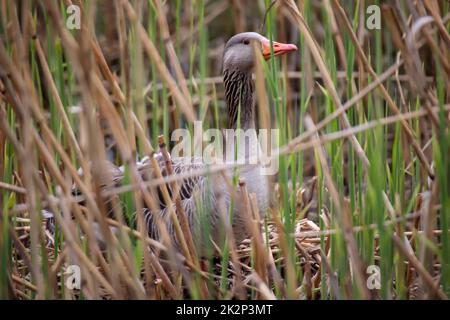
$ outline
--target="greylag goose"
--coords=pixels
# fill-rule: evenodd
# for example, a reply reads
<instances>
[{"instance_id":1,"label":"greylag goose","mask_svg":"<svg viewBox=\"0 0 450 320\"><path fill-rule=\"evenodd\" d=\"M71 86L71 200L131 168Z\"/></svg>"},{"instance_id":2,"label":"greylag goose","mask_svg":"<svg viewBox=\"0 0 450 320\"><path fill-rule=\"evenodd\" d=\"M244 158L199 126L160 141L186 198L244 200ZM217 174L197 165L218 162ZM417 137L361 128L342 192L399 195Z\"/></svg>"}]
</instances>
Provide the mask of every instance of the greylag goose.
<instances>
[{"instance_id":1,"label":"greylag goose","mask_svg":"<svg viewBox=\"0 0 450 320\"><path fill-rule=\"evenodd\" d=\"M246 132L255 128L254 111L254 99L252 81L252 73L254 65L254 55L252 43L255 42L260 45L263 57L267 60L273 57L297 50L296 45L273 42L273 52L270 47L270 42L266 37L254 32L244 32L236 35L229 39L225 46L223 57L223 80L225 88L225 95L228 111L229 129L235 129L239 128ZM218 199L223 199L226 212L230 213L231 195L229 184L225 180L231 181L234 173L230 170L223 175L215 174L184 179L180 186L180 199L194 239L201 242L210 236L215 241L220 233L220 225L219 221L220 213ZM239 178L245 180L248 193L256 195L260 215L262 219L267 211L269 195L267 176L261 173L261 165L255 165L248 168L244 168L239 171ZM255 134L245 135L248 139L237 139L236 146L237 154L233 160L240 161L245 161L261 152L260 146ZM241 201L234 201L232 215L232 225L235 241L238 243L248 236L242 205ZM206 167L201 161L183 161L186 159L172 159L173 173L184 173ZM158 233L154 219L154 213L146 208L145 217L151 238L158 238ZM161 202L161 211L157 213L166 223L170 235L174 234L172 222L168 217L168 209L162 200ZM161 154L155 155L163 174L167 174L165 162ZM210 235L202 234L201 226L205 223L209 224ZM206 215L206 221L199 218ZM142 163L148 164L148 159ZM205 211L203 215L198 211ZM239 194L239 185L236 192Z\"/></svg>"},{"instance_id":2,"label":"greylag goose","mask_svg":"<svg viewBox=\"0 0 450 320\"><path fill-rule=\"evenodd\" d=\"M205 240L210 238L217 242L221 226L219 222L221 212L232 213L232 228L235 240L238 243L248 236L246 224L241 201L234 201L231 212L232 189L229 183L235 173L231 169L223 174L213 174L206 176L194 176L178 182L179 188L179 198L194 240L197 245L203 245ZM254 114L254 100L252 82L252 72L254 65L254 51L252 43L260 44L262 56L267 60L273 57L297 50L296 45L273 42L273 50L271 50L270 42L266 37L254 32L245 32L233 36L226 44L223 56L223 77L230 129L240 128L242 132L252 131L255 127ZM267 210L269 194L267 176L261 173L261 165L252 165L239 170L239 178L245 180L248 193L256 195L260 217L264 217ZM172 221L169 216L169 209L161 196L159 196L159 212L153 212L148 208L144 208L144 215L150 238L158 239L159 235L155 215L166 224L168 231L174 242L178 243ZM260 146L256 136L255 129L251 135L244 134L244 138L231 146L231 153L227 144L226 155L232 154L231 161L245 161L261 152ZM171 161L174 175L188 172L208 167L201 159L173 158ZM120 185L124 175L124 170L109 163L104 168L113 179L112 183L102 183L106 189L114 185ZM154 177L148 157L137 163L137 168L144 180L150 180ZM161 153L156 153L154 157L160 166L162 175L167 176L166 160ZM210 234L204 234L202 227L206 223ZM173 199L173 191L170 184L166 185ZM97 234L98 240L102 241L102 234ZM223 200L224 207L219 204L219 199ZM236 194L240 193L238 185ZM75 188L73 193L78 193Z\"/></svg>"}]
</instances>

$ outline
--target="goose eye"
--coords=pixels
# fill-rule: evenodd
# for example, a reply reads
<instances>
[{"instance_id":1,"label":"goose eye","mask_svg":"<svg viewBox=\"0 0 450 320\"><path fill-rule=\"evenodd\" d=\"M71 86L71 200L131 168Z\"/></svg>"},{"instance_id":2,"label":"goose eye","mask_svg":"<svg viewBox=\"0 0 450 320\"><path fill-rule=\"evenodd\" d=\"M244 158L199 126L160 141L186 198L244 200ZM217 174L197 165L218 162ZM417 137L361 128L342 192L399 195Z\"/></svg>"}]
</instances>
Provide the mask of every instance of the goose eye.
<instances>
[{"instance_id":1,"label":"goose eye","mask_svg":"<svg viewBox=\"0 0 450 320\"><path fill-rule=\"evenodd\" d=\"M247 39L246 39L242 42L246 45L247 45L251 42Z\"/></svg>"}]
</instances>

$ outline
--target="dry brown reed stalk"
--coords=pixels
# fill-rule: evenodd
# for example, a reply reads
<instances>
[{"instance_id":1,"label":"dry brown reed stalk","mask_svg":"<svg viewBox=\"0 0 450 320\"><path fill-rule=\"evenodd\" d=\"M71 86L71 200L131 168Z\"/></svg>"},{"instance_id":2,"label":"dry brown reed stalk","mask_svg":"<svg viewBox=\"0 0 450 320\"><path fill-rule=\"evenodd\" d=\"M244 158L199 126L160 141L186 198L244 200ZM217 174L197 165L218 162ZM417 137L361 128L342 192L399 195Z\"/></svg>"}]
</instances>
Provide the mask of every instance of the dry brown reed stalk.
<instances>
[{"instance_id":1,"label":"dry brown reed stalk","mask_svg":"<svg viewBox=\"0 0 450 320\"><path fill-rule=\"evenodd\" d=\"M450 35L446 29L444 23L444 22L439 11L438 1L430 1L428 0L423 3L425 7L426 7L433 17L438 27L438 29L442 37L446 42L447 46L450 50Z\"/></svg>"},{"instance_id":2,"label":"dry brown reed stalk","mask_svg":"<svg viewBox=\"0 0 450 320\"><path fill-rule=\"evenodd\" d=\"M415 270L420 276L424 281L425 284L436 297L443 300L447 300L448 298L438 285L433 278L424 267L417 258L413 252L406 247L404 242L400 239L398 235L394 234L392 238L395 245L398 249L401 254L408 260Z\"/></svg>"},{"instance_id":3,"label":"dry brown reed stalk","mask_svg":"<svg viewBox=\"0 0 450 320\"><path fill-rule=\"evenodd\" d=\"M299 11L297 6L293 0L285 0L284 4L290 9L290 13L293 15L297 22L300 32L304 35L306 43L314 59L316 64L323 76L324 83L327 90L332 99L336 109L338 110L343 108L341 101L326 65L320 52L319 48L305 22L303 16ZM363 149L355 136L350 136L349 139L356 153L365 167L369 164L367 157ZM342 113L340 116L342 126L347 129L351 126L346 114Z\"/></svg>"},{"instance_id":4,"label":"dry brown reed stalk","mask_svg":"<svg viewBox=\"0 0 450 320\"><path fill-rule=\"evenodd\" d=\"M0 181L0 189L8 190L16 193L20 193L24 194L26 193L26 189L15 185L13 185Z\"/></svg>"},{"instance_id":5,"label":"dry brown reed stalk","mask_svg":"<svg viewBox=\"0 0 450 320\"><path fill-rule=\"evenodd\" d=\"M339 287L339 282L336 275L333 271L327 257L322 250L320 251L321 257L321 261L322 261L324 266L325 266L326 273L328 274L328 285L330 289L333 293L333 297L334 295L338 301L342 299L341 294L340 295L341 290Z\"/></svg>"},{"instance_id":6,"label":"dry brown reed stalk","mask_svg":"<svg viewBox=\"0 0 450 320\"><path fill-rule=\"evenodd\" d=\"M180 223L181 228L185 236L187 245L192 258L196 260L197 259L197 255L192 237L191 231L189 225L184 209L181 203L180 192L180 188L176 180L171 183L171 188L173 195L172 201L175 203L177 216ZM174 175L172 161L168 152L165 145L164 136L160 135L158 139L160 150L164 160L166 169L169 176Z\"/></svg>"},{"instance_id":7,"label":"dry brown reed stalk","mask_svg":"<svg viewBox=\"0 0 450 320\"><path fill-rule=\"evenodd\" d=\"M414 3L410 0L408 0L407 3L413 17L418 20L412 28L415 32L410 32L407 40L408 50L415 50L414 45L414 41L415 33L421 29L427 42L432 50L439 58L441 64L445 71L444 76L448 82L450 75L450 63L445 53L439 47L432 36L432 32L427 17L428 13L422 1ZM430 1L428 0L427 10L432 12L434 23L436 24L441 35L443 30L444 31L442 22L437 11L438 6L436 2L432 6ZM445 42L447 39L447 45L450 37L448 30L443 37ZM396 5L397 16L400 15L400 8ZM406 28L404 20L400 20L404 24L404 28ZM419 24L420 28L413 28ZM445 50L445 46L441 48ZM415 54L415 58L419 57ZM424 77L422 73L420 77Z\"/></svg>"},{"instance_id":8,"label":"dry brown reed stalk","mask_svg":"<svg viewBox=\"0 0 450 320\"><path fill-rule=\"evenodd\" d=\"M173 43L171 39L168 23L160 0L153 0L160 30L161 36L166 48L170 62L175 71L179 85L182 88L180 89L191 106L192 104L192 99L188 88L187 83L182 70L179 60L175 51Z\"/></svg>"},{"instance_id":9,"label":"dry brown reed stalk","mask_svg":"<svg viewBox=\"0 0 450 320\"><path fill-rule=\"evenodd\" d=\"M246 16L245 18L246 12L246 7L241 1L237 0L231 0L231 7L233 11L235 19L235 27L236 33L239 33L247 31L246 26Z\"/></svg>"},{"instance_id":10,"label":"dry brown reed stalk","mask_svg":"<svg viewBox=\"0 0 450 320\"><path fill-rule=\"evenodd\" d=\"M125 98L121 96L121 91L113 76L109 71L109 67L102 67L103 72L109 83L112 84L115 93L119 93L119 101L124 101L129 107L131 104L131 96L130 71L130 59L126 44L128 39L126 29L125 16L123 10L119 10L121 6L120 0L114 0L114 5L116 13L116 25L118 37L120 55L121 65L121 73L123 76L124 88L125 94ZM97 60L101 60L101 66L108 66L102 54L96 54ZM97 46L93 44L93 47L97 48Z\"/></svg>"},{"instance_id":11,"label":"dry brown reed stalk","mask_svg":"<svg viewBox=\"0 0 450 320\"><path fill-rule=\"evenodd\" d=\"M177 102L181 110L185 115L190 122L194 122L196 118L192 105L185 95L181 92L162 59L153 43L149 37L148 37L147 33L141 24L139 22L138 28L138 32L145 50L147 54L157 68L160 76L167 86L171 92L174 98ZM127 13L128 17L131 22L136 22L138 18L134 10L128 1L122 0L122 5Z\"/></svg>"},{"instance_id":12,"label":"dry brown reed stalk","mask_svg":"<svg viewBox=\"0 0 450 320\"><path fill-rule=\"evenodd\" d=\"M176 180L171 183L171 188L173 196L172 200L175 204L177 217L183 234L185 238L187 248L190 255L187 260L196 265L199 270L200 266L191 231L187 217L181 202L180 193L180 188ZM158 137L160 152L162 155L165 162L165 167L167 171L167 175L170 176L175 174L173 169L172 162L170 155L166 149L166 145L164 139L162 135ZM201 293L203 298L205 299L209 296L207 287L206 282L203 282L201 288Z\"/></svg>"},{"instance_id":13,"label":"dry brown reed stalk","mask_svg":"<svg viewBox=\"0 0 450 320\"><path fill-rule=\"evenodd\" d=\"M268 271L276 287L280 292L282 297L285 299L289 298L288 297L288 293L285 282L283 280L276 267L272 250L269 245L265 245L267 246L268 266Z\"/></svg>"},{"instance_id":14,"label":"dry brown reed stalk","mask_svg":"<svg viewBox=\"0 0 450 320\"><path fill-rule=\"evenodd\" d=\"M423 209L426 213L422 218L421 224L421 228L424 232L419 235L419 249L418 256L419 260L426 270L432 275L434 271L433 261L434 253L430 247L430 244L435 245L439 245L439 241L432 231L438 226L438 218L439 220L438 210L436 210L436 205L439 200L439 189L438 184L434 181L432 184L429 199L428 205ZM441 208L441 210L445 210L445 208Z\"/></svg>"},{"instance_id":15,"label":"dry brown reed stalk","mask_svg":"<svg viewBox=\"0 0 450 320\"><path fill-rule=\"evenodd\" d=\"M37 291L37 287L24 279L13 274L11 277L13 281L27 288L28 289L36 292Z\"/></svg>"},{"instance_id":16,"label":"dry brown reed stalk","mask_svg":"<svg viewBox=\"0 0 450 320\"><path fill-rule=\"evenodd\" d=\"M18 157L23 164L22 171L23 174L22 181L27 192L26 200L28 205L31 222L31 232L30 236L31 244L31 272L33 280L36 282L38 290L37 295L37 299L43 299L45 289L43 275L40 268L39 251L42 244L39 224L38 205L38 190L35 182L33 178L33 171L36 159L32 132L33 131L30 107L35 102L32 95L25 95L28 89L29 82L23 80L17 75L11 73L11 68L8 68L8 58L2 41L0 44L0 61L8 74L7 75L2 72L1 77L6 90L10 96L11 100L14 100L20 126L21 144L17 138L15 147L18 151ZM13 41L15 48L22 48L23 40L20 35ZM21 72L26 78L28 70L23 66ZM17 17L13 13L13 24L18 25ZM18 58L21 63L25 57L21 55ZM16 89L19 93L20 99L15 95ZM13 136L12 130L7 131ZM3 124L8 127L6 123Z\"/></svg>"},{"instance_id":17,"label":"dry brown reed stalk","mask_svg":"<svg viewBox=\"0 0 450 320\"><path fill-rule=\"evenodd\" d=\"M236 246L236 243L232 227L227 210L223 193L220 193L217 198L217 202L220 215L220 219L223 226L227 241L230 253L233 270L234 279L233 294L239 299L243 300L246 298L245 291L243 285L243 279L242 275L243 273Z\"/></svg>"},{"instance_id":18,"label":"dry brown reed stalk","mask_svg":"<svg viewBox=\"0 0 450 320\"><path fill-rule=\"evenodd\" d=\"M139 184L143 193L146 204L151 209L150 212L161 236L162 241L168 249L167 252L171 261L171 265L177 269L178 263L175 254L177 251L165 223L160 218L157 213L159 209L155 201L153 196L149 194L144 186L144 183L141 179ZM167 189L167 185L163 184L161 188L164 200L169 209L169 214L175 226L176 235L181 243L182 249L189 263L194 264L189 258L189 252L175 212ZM146 137L144 132L134 115L137 136L143 141L144 150L151 161L156 176L162 177L161 171L157 162L153 156L153 149ZM174 295L173 285L168 281L168 278L164 270L156 259L152 259L154 265L156 264L157 273L162 276L163 284L169 288L173 298L179 297L178 288L176 294ZM176 273L173 273L173 282L176 282ZM140 230L141 234L149 234L142 230ZM143 214L142 212L138 212L138 214Z\"/></svg>"},{"instance_id":19,"label":"dry brown reed stalk","mask_svg":"<svg viewBox=\"0 0 450 320\"><path fill-rule=\"evenodd\" d=\"M427 116L429 113L429 111L423 108L416 111L410 112L405 112L398 115L391 116L367 122L361 125L355 126L345 130L338 131L331 133L322 135L321 137L316 139L312 139L307 142L297 144L294 148L285 150L279 154L288 154L290 153L308 149L314 146L324 145L326 143L342 139L344 137L352 135L372 129L377 127L381 125L386 125L399 122L403 120L413 119ZM436 106L432 108L432 112L436 114L440 108ZM450 110L450 105L445 105L443 110Z\"/></svg>"},{"instance_id":20,"label":"dry brown reed stalk","mask_svg":"<svg viewBox=\"0 0 450 320\"><path fill-rule=\"evenodd\" d=\"M115 290L99 271L97 268L85 254L77 242L76 237L73 236L73 232L69 230L69 226L64 219L56 209L53 213L56 220L66 240L66 245L73 250L70 250L77 256L82 267L86 267L90 274L110 293L114 296L118 296Z\"/></svg>"},{"instance_id":21,"label":"dry brown reed stalk","mask_svg":"<svg viewBox=\"0 0 450 320\"><path fill-rule=\"evenodd\" d=\"M338 23L331 5L330 0L325 0L324 3L325 8L329 17L331 30L334 40L336 44L336 48L338 55L339 61L341 62L343 70L347 70L347 60L345 52L345 49L342 36L339 30ZM352 90L356 91L356 84L352 78Z\"/></svg>"},{"instance_id":22,"label":"dry brown reed stalk","mask_svg":"<svg viewBox=\"0 0 450 320\"><path fill-rule=\"evenodd\" d=\"M364 299L368 299L370 295L367 288L364 273L364 264L358 252L358 249L354 235L352 231L352 221L349 210L344 206L337 190L333 182L332 178L323 148L320 146L315 148L315 151L320 161L322 170L329 193L333 201L334 206L335 206L338 220L344 236L350 261L353 267L354 274L360 293ZM312 120L309 116L305 116L305 125L307 129L313 131L315 126Z\"/></svg>"},{"instance_id":23,"label":"dry brown reed stalk","mask_svg":"<svg viewBox=\"0 0 450 320\"><path fill-rule=\"evenodd\" d=\"M253 47L255 58L255 87L257 100L257 104L259 120L258 122L261 128L270 129L270 112L269 105L266 93L267 91L265 85L263 68L262 63L263 56L259 51L256 43L254 43Z\"/></svg>"},{"instance_id":24,"label":"dry brown reed stalk","mask_svg":"<svg viewBox=\"0 0 450 320\"><path fill-rule=\"evenodd\" d=\"M335 40L336 45L336 49L338 53L339 60L344 70L348 70L348 65L344 45L343 38L339 30L336 17L331 4L329 0L324 2L330 21L331 31ZM356 79L352 77L352 78L348 80L351 84L352 92L356 93L358 92L356 84ZM362 69L359 69L359 78L361 85L365 84L365 76ZM356 110L361 111L362 101L358 101ZM358 60L358 66L361 66L362 63ZM342 110L345 109L345 103Z\"/></svg>"},{"instance_id":25,"label":"dry brown reed stalk","mask_svg":"<svg viewBox=\"0 0 450 320\"><path fill-rule=\"evenodd\" d=\"M255 283L258 294L257 298L255 299L261 300L259 299L270 300L276 300L276 297L272 291L267 284L267 283L262 280L256 272L253 272L250 276L249 280Z\"/></svg>"},{"instance_id":26,"label":"dry brown reed stalk","mask_svg":"<svg viewBox=\"0 0 450 320\"><path fill-rule=\"evenodd\" d=\"M54 81L52 76L46 59L39 40L36 36L34 40L36 48L36 51L40 60L42 71L48 88L52 95L55 102L56 107L61 118L64 129L67 133L69 137L69 143L75 154L84 172L88 171L88 168L75 135L72 128L66 113ZM28 16L28 19L31 20L31 16Z\"/></svg>"},{"instance_id":27,"label":"dry brown reed stalk","mask_svg":"<svg viewBox=\"0 0 450 320\"><path fill-rule=\"evenodd\" d=\"M312 298L312 289L313 291L312 285L313 285L311 277L311 264L308 258L308 254L306 250L302 247L301 243L296 239L294 243L297 249L302 256L305 257L306 262L305 263L305 271L303 275L303 279L302 284L303 282L304 289L306 292L306 298L309 300L313 299Z\"/></svg>"},{"instance_id":28,"label":"dry brown reed stalk","mask_svg":"<svg viewBox=\"0 0 450 320\"><path fill-rule=\"evenodd\" d=\"M258 207L256 195L254 194L249 194L252 213L253 224L253 232L252 230L253 237L252 241L253 241L254 250L256 258L255 260L256 270L259 274L262 280L266 283L268 283L267 272L268 259L267 254L267 250L264 245L264 238L262 233L263 227L261 223L261 218Z\"/></svg>"},{"instance_id":29,"label":"dry brown reed stalk","mask_svg":"<svg viewBox=\"0 0 450 320\"><path fill-rule=\"evenodd\" d=\"M182 251L187 260L186 262L193 271L203 276L203 272L199 267L198 261L189 259L190 255L179 221L167 188L167 184L160 184L162 195L167 207L168 207L170 217L175 227L176 237L180 242ZM159 210L153 201L151 196L149 200L151 205L153 217L161 236L163 242L168 248L167 252L172 261L172 266L177 266L175 253L178 251L172 242L173 237L170 236L165 223L161 221L160 217L156 214ZM157 179L163 179L162 173L156 160L154 157L154 151L147 138L146 140L145 134L137 121L135 121L136 127L136 132L138 136L144 144L144 150L151 162L155 175ZM144 188L140 188L146 195L146 190L144 186L144 181L139 184ZM174 279L175 281L175 274Z\"/></svg>"},{"instance_id":30,"label":"dry brown reed stalk","mask_svg":"<svg viewBox=\"0 0 450 320\"><path fill-rule=\"evenodd\" d=\"M121 229L125 232L140 240L145 244L149 245L149 256L152 267L154 268L156 273L160 278L164 286L168 292L170 297L174 299L180 298L180 294L177 289L172 283L169 277L164 269L161 265L158 259L155 255L153 251L155 250L164 251L168 250L164 245L157 241L148 237L147 235L143 236L141 232L132 229L114 220L108 219L108 224L116 228Z\"/></svg>"},{"instance_id":31,"label":"dry brown reed stalk","mask_svg":"<svg viewBox=\"0 0 450 320\"><path fill-rule=\"evenodd\" d=\"M268 130L271 128L270 111L269 105L267 97L262 63L263 59L262 55L256 43L253 43L253 51L256 62L255 65L255 86L257 102L258 113L259 121L259 128ZM261 145L264 155L268 155L272 150L272 142L269 135L267 138L267 141L262 141Z\"/></svg>"},{"instance_id":32,"label":"dry brown reed stalk","mask_svg":"<svg viewBox=\"0 0 450 320\"><path fill-rule=\"evenodd\" d=\"M297 283L295 274L294 263L291 256L288 245L286 231L282 222L279 216L271 210L271 217L275 224L276 228L278 232L279 241L279 245L284 261L284 266L287 280L285 280L286 286L286 294L288 299L298 299L297 287Z\"/></svg>"},{"instance_id":33,"label":"dry brown reed stalk","mask_svg":"<svg viewBox=\"0 0 450 320\"><path fill-rule=\"evenodd\" d=\"M261 227L259 214L255 200L254 194L249 195L244 179L240 179L239 184L243 206L241 209L244 213L246 228L252 240L252 249L254 264L253 266L254 272L258 275L258 279L265 284L267 283L266 264L267 259L266 255L266 251L263 244L263 238L261 234Z\"/></svg>"},{"instance_id":34,"label":"dry brown reed stalk","mask_svg":"<svg viewBox=\"0 0 450 320\"><path fill-rule=\"evenodd\" d=\"M326 236L338 234L341 231L338 229L329 229L321 231L302 231L301 233L293 235L302 239L312 238L316 238L322 236ZM405 222L411 222L424 215L420 212L414 212L407 214L403 217L396 217L395 219L384 222L384 226L387 227L394 225L392 224L397 224ZM379 226L376 224L371 224L366 226L354 226L352 230L354 234L364 231L371 230L376 230ZM423 231L417 230L413 231L406 231L402 234L409 236L413 236L417 234L423 233ZM392 211L395 215L395 210L391 207L387 207L392 216ZM439 230L434 230L433 234L437 235L442 232Z\"/></svg>"},{"instance_id":35,"label":"dry brown reed stalk","mask_svg":"<svg viewBox=\"0 0 450 320\"><path fill-rule=\"evenodd\" d=\"M94 268L97 268L98 264L102 265L101 261L98 261L97 256L93 259L93 255L84 255L81 242L77 236L76 225L72 223L71 214L67 197L68 193L58 188L56 191L57 196L62 200L59 206L61 213L56 213L61 215L60 221L65 224L65 230L68 234L63 234L69 236L67 240L67 247L79 253L72 254L72 256L66 261L69 263L77 263L81 272L86 273L87 277L87 285L83 288L83 292L90 298L99 297L98 288L95 281L96 277L89 272ZM98 275L103 282L98 282L104 286L104 290L110 293L114 297L118 297L114 284L111 283L111 275L109 266L105 265L105 275L104 275L98 271ZM88 225L79 222L82 227L86 228ZM54 213L55 220L58 219ZM88 262L88 267L84 264Z\"/></svg>"},{"instance_id":36,"label":"dry brown reed stalk","mask_svg":"<svg viewBox=\"0 0 450 320\"><path fill-rule=\"evenodd\" d=\"M210 4L211 8L212 7L208 15L204 19L204 23L203 27L208 27L211 23L216 18L225 12L229 7L229 3L220 1L219 2ZM189 28L183 27L180 32L181 34L179 35L178 44L181 45L185 44L188 40L193 38L199 31L200 27L198 23L193 28ZM172 35L172 40L175 41L176 39L176 35ZM190 10L185 10L188 11Z\"/></svg>"},{"instance_id":37,"label":"dry brown reed stalk","mask_svg":"<svg viewBox=\"0 0 450 320\"><path fill-rule=\"evenodd\" d=\"M423 31L426 40L434 52L440 57L439 61L445 70L444 77L446 77L448 83L448 76L450 73L450 68L445 57L444 57L429 33L427 28L427 24L421 22L428 17L422 17L415 23L407 34L406 43L403 43L400 37L401 29L407 29L406 23L399 19L395 19L394 14L394 9L389 7L383 7L386 14L386 21L392 33L393 43L400 51L403 56L409 56L406 60L406 69L410 76L410 85L412 89L418 93L418 97L422 98L425 106L428 110L432 104L436 104L437 100L434 93L428 88L424 78L425 74L422 70L422 63L420 59L418 51L415 45L415 33L419 31L424 27ZM430 118L434 126L438 128L439 122L438 117L430 113ZM411 77L415 79L415 81L411 81ZM403 26L399 25L403 22Z\"/></svg>"},{"instance_id":38,"label":"dry brown reed stalk","mask_svg":"<svg viewBox=\"0 0 450 320\"><path fill-rule=\"evenodd\" d=\"M6 120L6 112L2 104L0 107L0 128L4 135L8 139L15 149L19 157L24 156L24 152L22 147L18 141L15 135L9 126ZM27 250L20 240L16 233L16 232L13 228L9 228L9 234L16 249L23 260L25 265L27 266L28 270L32 270L32 262Z\"/></svg>"}]
</instances>

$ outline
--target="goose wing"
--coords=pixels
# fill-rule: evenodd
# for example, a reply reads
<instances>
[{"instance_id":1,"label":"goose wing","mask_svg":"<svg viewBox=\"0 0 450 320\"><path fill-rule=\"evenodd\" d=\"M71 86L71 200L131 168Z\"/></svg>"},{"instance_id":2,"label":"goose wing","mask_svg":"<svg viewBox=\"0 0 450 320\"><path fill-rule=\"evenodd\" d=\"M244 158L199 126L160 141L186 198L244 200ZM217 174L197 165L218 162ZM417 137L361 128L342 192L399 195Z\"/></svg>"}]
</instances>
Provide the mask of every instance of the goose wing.
<instances>
[{"instance_id":1,"label":"goose wing","mask_svg":"<svg viewBox=\"0 0 450 320\"><path fill-rule=\"evenodd\" d=\"M170 159L173 171L173 175L187 175L191 172L201 169L205 167L200 158L179 158L175 160L171 160ZM179 195L181 200L189 199L193 197L193 192L200 187L204 179L204 176L187 176L182 179L177 181L179 188ZM149 181L156 178L153 167L148 157L145 157L143 160L137 163L137 168L144 181ZM165 160L161 153L156 153L154 157L158 164L161 171L162 176L165 177L169 176L169 171ZM166 206L162 196L161 188L158 188L158 198L161 209L165 208ZM174 191L171 184L166 184L170 197L174 197Z\"/></svg>"}]
</instances>

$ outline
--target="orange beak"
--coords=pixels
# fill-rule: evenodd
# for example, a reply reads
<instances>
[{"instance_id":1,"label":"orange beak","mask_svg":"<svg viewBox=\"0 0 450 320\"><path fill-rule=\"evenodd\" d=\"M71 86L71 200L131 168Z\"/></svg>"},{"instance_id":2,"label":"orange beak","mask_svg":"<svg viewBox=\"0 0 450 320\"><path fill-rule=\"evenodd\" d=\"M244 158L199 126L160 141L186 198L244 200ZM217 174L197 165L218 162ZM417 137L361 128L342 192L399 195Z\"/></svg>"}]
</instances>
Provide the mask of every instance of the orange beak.
<instances>
[{"instance_id":1,"label":"orange beak","mask_svg":"<svg viewBox=\"0 0 450 320\"><path fill-rule=\"evenodd\" d=\"M297 46L293 44L287 44L275 42L273 40L273 56L276 56L285 54L294 51L298 50ZM266 39L262 41L262 53L265 60L267 60L271 58L272 57L271 52L270 41Z\"/></svg>"}]
</instances>

